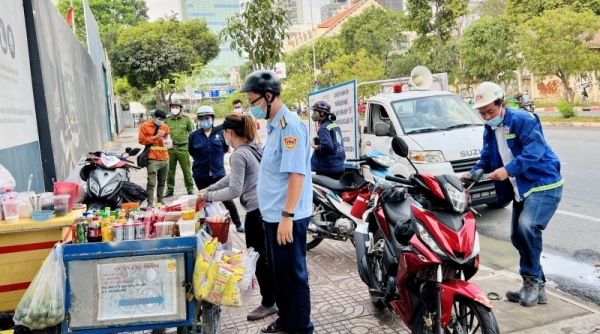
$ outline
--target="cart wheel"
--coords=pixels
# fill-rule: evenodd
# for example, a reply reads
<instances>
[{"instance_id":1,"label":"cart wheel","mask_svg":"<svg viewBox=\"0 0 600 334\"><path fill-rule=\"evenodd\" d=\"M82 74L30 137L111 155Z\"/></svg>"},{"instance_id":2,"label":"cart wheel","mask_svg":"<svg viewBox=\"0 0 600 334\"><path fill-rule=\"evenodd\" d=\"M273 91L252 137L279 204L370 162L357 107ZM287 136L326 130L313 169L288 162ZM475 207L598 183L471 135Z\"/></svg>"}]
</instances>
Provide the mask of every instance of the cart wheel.
<instances>
[{"instance_id":1,"label":"cart wheel","mask_svg":"<svg viewBox=\"0 0 600 334\"><path fill-rule=\"evenodd\" d=\"M215 334L219 333L220 325L220 307L204 301L202 303L202 334Z\"/></svg>"}]
</instances>

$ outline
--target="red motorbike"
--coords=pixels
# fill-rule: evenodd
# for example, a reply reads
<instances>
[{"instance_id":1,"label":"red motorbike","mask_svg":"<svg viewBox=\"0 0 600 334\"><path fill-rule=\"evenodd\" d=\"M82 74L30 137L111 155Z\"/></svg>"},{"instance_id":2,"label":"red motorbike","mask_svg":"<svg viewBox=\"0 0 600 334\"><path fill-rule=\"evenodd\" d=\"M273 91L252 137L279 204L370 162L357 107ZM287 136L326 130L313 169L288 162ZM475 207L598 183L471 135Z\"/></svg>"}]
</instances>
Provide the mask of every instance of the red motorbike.
<instances>
[{"instance_id":1,"label":"red motorbike","mask_svg":"<svg viewBox=\"0 0 600 334\"><path fill-rule=\"evenodd\" d=\"M362 225L355 230L355 239L358 271L362 280L368 286L371 300L378 309L387 308L400 318L415 333L472 333L495 334L499 332L490 301L478 286L468 281L478 271L480 246L474 216L475 212L469 205L469 192L456 175L441 175L437 176L416 173L408 178L396 176L386 176L384 181L378 183L373 208ZM408 146L399 136L392 139L392 147L395 153L405 159L408 155ZM472 175L473 184L483 176L483 170Z\"/></svg>"}]
</instances>

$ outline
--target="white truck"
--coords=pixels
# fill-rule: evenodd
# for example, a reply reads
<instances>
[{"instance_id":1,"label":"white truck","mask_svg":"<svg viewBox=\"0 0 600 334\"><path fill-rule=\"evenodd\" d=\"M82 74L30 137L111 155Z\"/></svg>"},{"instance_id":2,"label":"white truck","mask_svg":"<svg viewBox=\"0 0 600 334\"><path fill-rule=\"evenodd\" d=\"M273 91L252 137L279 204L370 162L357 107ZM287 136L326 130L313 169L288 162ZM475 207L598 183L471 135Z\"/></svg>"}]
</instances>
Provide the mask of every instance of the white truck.
<instances>
[{"instance_id":1,"label":"white truck","mask_svg":"<svg viewBox=\"0 0 600 334\"><path fill-rule=\"evenodd\" d=\"M390 168L391 173L407 176L414 171L406 159L394 155L391 146L393 136L399 136L408 144L410 152L409 157L420 173L427 173L436 175L454 173L458 175L469 171L479 159L483 140L484 122L478 114L456 94L447 91L447 74L431 74L425 67L418 67L411 73L411 77L358 84L379 84L381 92L369 98L366 107L364 122L359 122L356 110L356 82L350 82L309 94L309 100L311 104L320 99L324 99L330 102L342 129L347 158L354 158L372 151L378 150L391 154L396 160ZM491 207L496 207L496 195L492 181L482 181L470 189L473 206L485 204ZM364 167L361 172L367 180L372 179L368 167ZM354 101L345 102L349 96L354 96ZM348 112L353 107L355 112ZM353 167L353 163L346 166Z\"/></svg>"}]
</instances>

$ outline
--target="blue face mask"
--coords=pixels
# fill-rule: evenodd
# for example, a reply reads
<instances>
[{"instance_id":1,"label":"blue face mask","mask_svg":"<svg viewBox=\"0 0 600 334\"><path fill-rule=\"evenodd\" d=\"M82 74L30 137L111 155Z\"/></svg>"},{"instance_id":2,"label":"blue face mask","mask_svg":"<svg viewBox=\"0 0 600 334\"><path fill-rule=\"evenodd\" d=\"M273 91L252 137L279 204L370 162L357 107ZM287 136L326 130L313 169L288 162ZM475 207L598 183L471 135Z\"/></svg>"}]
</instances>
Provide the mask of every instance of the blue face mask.
<instances>
[{"instance_id":1,"label":"blue face mask","mask_svg":"<svg viewBox=\"0 0 600 334\"><path fill-rule=\"evenodd\" d=\"M160 126L165 122L162 120L155 120L155 124L156 126Z\"/></svg>"},{"instance_id":2,"label":"blue face mask","mask_svg":"<svg viewBox=\"0 0 600 334\"><path fill-rule=\"evenodd\" d=\"M497 116L492 119L488 121L486 121L486 124L492 127L497 127L501 125L503 121L503 117L500 112Z\"/></svg>"},{"instance_id":3,"label":"blue face mask","mask_svg":"<svg viewBox=\"0 0 600 334\"><path fill-rule=\"evenodd\" d=\"M200 122L200 127L205 130L209 129L211 128L213 123L212 120L204 120Z\"/></svg>"},{"instance_id":4,"label":"blue face mask","mask_svg":"<svg viewBox=\"0 0 600 334\"><path fill-rule=\"evenodd\" d=\"M258 106L254 106L250 108L250 112L255 119L261 119L266 118L266 110L265 112L259 104Z\"/></svg>"}]
</instances>

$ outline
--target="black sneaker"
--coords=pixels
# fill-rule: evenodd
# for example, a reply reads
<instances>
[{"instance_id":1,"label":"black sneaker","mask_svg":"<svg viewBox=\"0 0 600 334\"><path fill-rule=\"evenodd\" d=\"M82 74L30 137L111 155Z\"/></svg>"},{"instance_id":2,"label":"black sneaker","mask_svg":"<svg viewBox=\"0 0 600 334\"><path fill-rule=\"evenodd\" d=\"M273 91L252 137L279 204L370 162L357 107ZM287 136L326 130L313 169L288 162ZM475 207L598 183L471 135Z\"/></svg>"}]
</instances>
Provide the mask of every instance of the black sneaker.
<instances>
[{"instance_id":1,"label":"black sneaker","mask_svg":"<svg viewBox=\"0 0 600 334\"><path fill-rule=\"evenodd\" d=\"M245 227L242 225L238 225L240 226L236 226L236 231L239 233L245 233Z\"/></svg>"},{"instance_id":2,"label":"black sneaker","mask_svg":"<svg viewBox=\"0 0 600 334\"><path fill-rule=\"evenodd\" d=\"M190 195L195 195L196 193L192 190L188 190L187 194Z\"/></svg>"},{"instance_id":3,"label":"black sneaker","mask_svg":"<svg viewBox=\"0 0 600 334\"><path fill-rule=\"evenodd\" d=\"M167 192L163 197L167 198L168 197L172 197L173 196L173 192Z\"/></svg>"}]
</instances>

